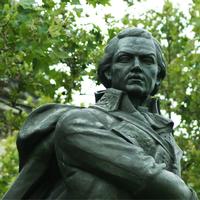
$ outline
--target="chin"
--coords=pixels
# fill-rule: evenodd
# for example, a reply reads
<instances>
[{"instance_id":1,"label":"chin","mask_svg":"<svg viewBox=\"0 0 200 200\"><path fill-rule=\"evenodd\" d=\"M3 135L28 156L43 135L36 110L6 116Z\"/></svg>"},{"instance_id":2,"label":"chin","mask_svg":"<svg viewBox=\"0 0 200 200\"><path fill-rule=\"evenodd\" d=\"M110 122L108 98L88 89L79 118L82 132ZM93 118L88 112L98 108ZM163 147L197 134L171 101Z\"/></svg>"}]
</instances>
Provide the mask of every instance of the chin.
<instances>
[{"instance_id":1,"label":"chin","mask_svg":"<svg viewBox=\"0 0 200 200\"><path fill-rule=\"evenodd\" d=\"M138 96L146 96L146 92L142 87L138 86L133 86L135 87L131 86L126 88L126 92L131 95Z\"/></svg>"}]
</instances>

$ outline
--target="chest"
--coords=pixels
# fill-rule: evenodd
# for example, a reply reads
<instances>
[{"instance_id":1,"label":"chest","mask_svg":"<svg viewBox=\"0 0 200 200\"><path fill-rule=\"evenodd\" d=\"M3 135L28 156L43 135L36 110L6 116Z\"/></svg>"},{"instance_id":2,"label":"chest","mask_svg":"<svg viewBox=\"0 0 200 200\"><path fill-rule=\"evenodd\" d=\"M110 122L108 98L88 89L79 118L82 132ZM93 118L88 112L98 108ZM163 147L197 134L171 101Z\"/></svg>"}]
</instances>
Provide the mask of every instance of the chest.
<instances>
[{"instance_id":1,"label":"chest","mask_svg":"<svg viewBox=\"0 0 200 200\"><path fill-rule=\"evenodd\" d=\"M149 126L143 122L132 121L130 122L123 120L112 124L111 131L118 136L123 138L125 140L133 145L136 145L144 150L145 154L152 156L155 159L156 163L165 163L168 170L171 170L174 158L173 153L173 149L172 145L168 142L168 138L170 140L171 137L173 137L170 133L164 132L160 134L158 133Z\"/></svg>"}]
</instances>

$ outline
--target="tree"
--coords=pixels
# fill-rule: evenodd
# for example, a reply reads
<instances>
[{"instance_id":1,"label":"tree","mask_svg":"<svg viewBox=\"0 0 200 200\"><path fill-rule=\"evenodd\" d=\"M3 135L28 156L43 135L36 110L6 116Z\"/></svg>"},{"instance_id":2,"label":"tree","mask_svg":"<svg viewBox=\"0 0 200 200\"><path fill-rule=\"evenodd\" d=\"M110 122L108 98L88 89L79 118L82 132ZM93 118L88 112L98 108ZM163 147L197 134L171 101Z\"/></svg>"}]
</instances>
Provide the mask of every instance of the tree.
<instances>
[{"instance_id":1,"label":"tree","mask_svg":"<svg viewBox=\"0 0 200 200\"><path fill-rule=\"evenodd\" d=\"M48 99L49 102L55 101L59 102L61 98L54 99L55 90L61 87L65 88L66 97L64 102L70 102L72 98L72 90L80 90L80 83L84 74L89 73L84 70L92 64L96 63L98 56L101 52L103 41L103 37L100 32L100 28L92 24L90 29L85 29L77 23L78 19L84 15L83 10L76 0L69 3L67 0L57 4L52 0L45 0L42 5L38 5L34 4L34 0L22 0L18 2L8 0L0 1L0 31L1 35L0 40L0 84L1 88L0 101L7 106L1 106L1 109L7 110L11 107L15 114L22 116L22 111L30 111L43 102ZM3 114L1 127L1 136L6 135L13 132L12 124L10 132L6 131L9 119ZM99 1L91 0L87 2L95 6ZM55 71L55 66L59 63L60 68ZM101 1L103 5L109 2L106 0Z\"/></svg>"},{"instance_id":2,"label":"tree","mask_svg":"<svg viewBox=\"0 0 200 200\"><path fill-rule=\"evenodd\" d=\"M15 179L18 172L18 158L15 144L16 136L15 138L16 133L15 132L14 136L10 136L0 141L0 161L1 159L0 168L0 196L2 197L3 195L8 189L11 185Z\"/></svg>"}]
</instances>

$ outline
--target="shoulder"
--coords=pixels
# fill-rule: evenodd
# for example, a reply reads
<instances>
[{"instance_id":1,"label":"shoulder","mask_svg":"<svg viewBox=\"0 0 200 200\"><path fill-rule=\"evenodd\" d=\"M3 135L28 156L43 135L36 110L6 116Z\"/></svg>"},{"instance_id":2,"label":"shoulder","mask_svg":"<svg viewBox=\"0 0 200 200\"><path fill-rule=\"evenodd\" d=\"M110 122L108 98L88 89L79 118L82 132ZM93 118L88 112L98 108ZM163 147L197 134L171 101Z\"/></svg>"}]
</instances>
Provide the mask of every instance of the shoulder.
<instances>
[{"instance_id":1,"label":"shoulder","mask_svg":"<svg viewBox=\"0 0 200 200\"><path fill-rule=\"evenodd\" d=\"M89 112L87 108L76 108L71 110L70 110L62 115L59 119L59 122L57 123L61 123L62 121L67 119L68 120L72 120L77 118L81 118L84 117L89 116L91 115L90 110Z\"/></svg>"},{"instance_id":2,"label":"shoulder","mask_svg":"<svg viewBox=\"0 0 200 200\"><path fill-rule=\"evenodd\" d=\"M74 108L74 106L59 104L45 104L47 105L43 105L36 109L30 114L22 127L20 131L19 137L22 139L23 138L29 137L31 135L35 132L42 132L50 127L55 127L55 124L59 118L59 117L63 115L63 113L67 112L72 109Z\"/></svg>"},{"instance_id":3,"label":"shoulder","mask_svg":"<svg viewBox=\"0 0 200 200\"><path fill-rule=\"evenodd\" d=\"M24 151L24 149L30 148L30 146L34 146L40 141L48 135L50 135L54 130L58 120L61 115L62 117L63 113L65 113L74 108L73 106L60 104L48 104L41 106L32 112L28 117L19 132L17 140L17 147L19 152Z\"/></svg>"},{"instance_id":4,"label":"shoulder","mask_svg":"<svg viewBox=\"0 0 200 200\"><path fill-rule=\"evenodd\" d=\"M47 138L52 135L52 133L54 130L57 122L60 116L61 116L66 112L74 108L73 106L60 104L47 104L41 106L33 111L28 117L22 127L18 135L17 140L17 147L19 155L20 166L20 170L23 166L25 164L32 153L42 141L46 141Z\"/></svg>"},{"instance_id":5,"label":"shoulder","mask_svg":"<svg viewBox=\"0 0 200 200\"><path fill-rule=\"evenodd\" d=\"M69 129L70 127L75 126L87 124L88 125L94 125L98 123L96 122L100 122L102 117L103 117L104 113L95 109L87 108L74 108L76 109L72 109L62 115L59 119L57 124L57 128L64 127Z\"/></svg>"}]
</instances>

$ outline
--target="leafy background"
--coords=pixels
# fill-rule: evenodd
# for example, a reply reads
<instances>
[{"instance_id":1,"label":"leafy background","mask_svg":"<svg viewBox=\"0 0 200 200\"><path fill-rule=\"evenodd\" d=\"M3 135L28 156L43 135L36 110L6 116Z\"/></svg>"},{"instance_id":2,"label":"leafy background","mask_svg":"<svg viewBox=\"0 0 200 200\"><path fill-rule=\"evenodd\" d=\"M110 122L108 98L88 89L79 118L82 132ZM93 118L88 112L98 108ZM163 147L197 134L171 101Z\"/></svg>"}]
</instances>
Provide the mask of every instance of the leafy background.
<instances>
[{"instance_id":1,"label":"leafy background","mask_svg":"<svg viewBox=\"0 0 200 200\"><path fill-rule=\"evenodd\" d=\"M131 26L141 26L149 30L162 44L168 67L168 75L158 95L162 99L161 106L165 115L173 119L179 118L180 123L175 129L176 140L184 152L182 163L182 175L187 184L193 187L200 197L200 105L199 101L200 91L200 0L192 0L190 6L188 15L186 15L169 0L165 0L162 11L149 10L136 17L134 13L134 5L145 1L134 1L124 0L130 12L125 13L122 19L118 20L109 13L104 15L103 19L106 30L96 23L88 22L90 15L79 0L63 0L57 3L52 0L44 0L39 5L33 0L0 0L0 7L0 128L0 197L6 192L18 174L18 157L15 145L16 136L25 119L32 110L42 104L53 102L73 104L73 94L81 90L82 77L87 76L97 84L95 67L102 55L103 49L107 41L123 28ZM101 14L101 10L105 8L110 4L110 0L87 0L86 5L97 11L96 15Z\"/></svg>"}]
</instances>

